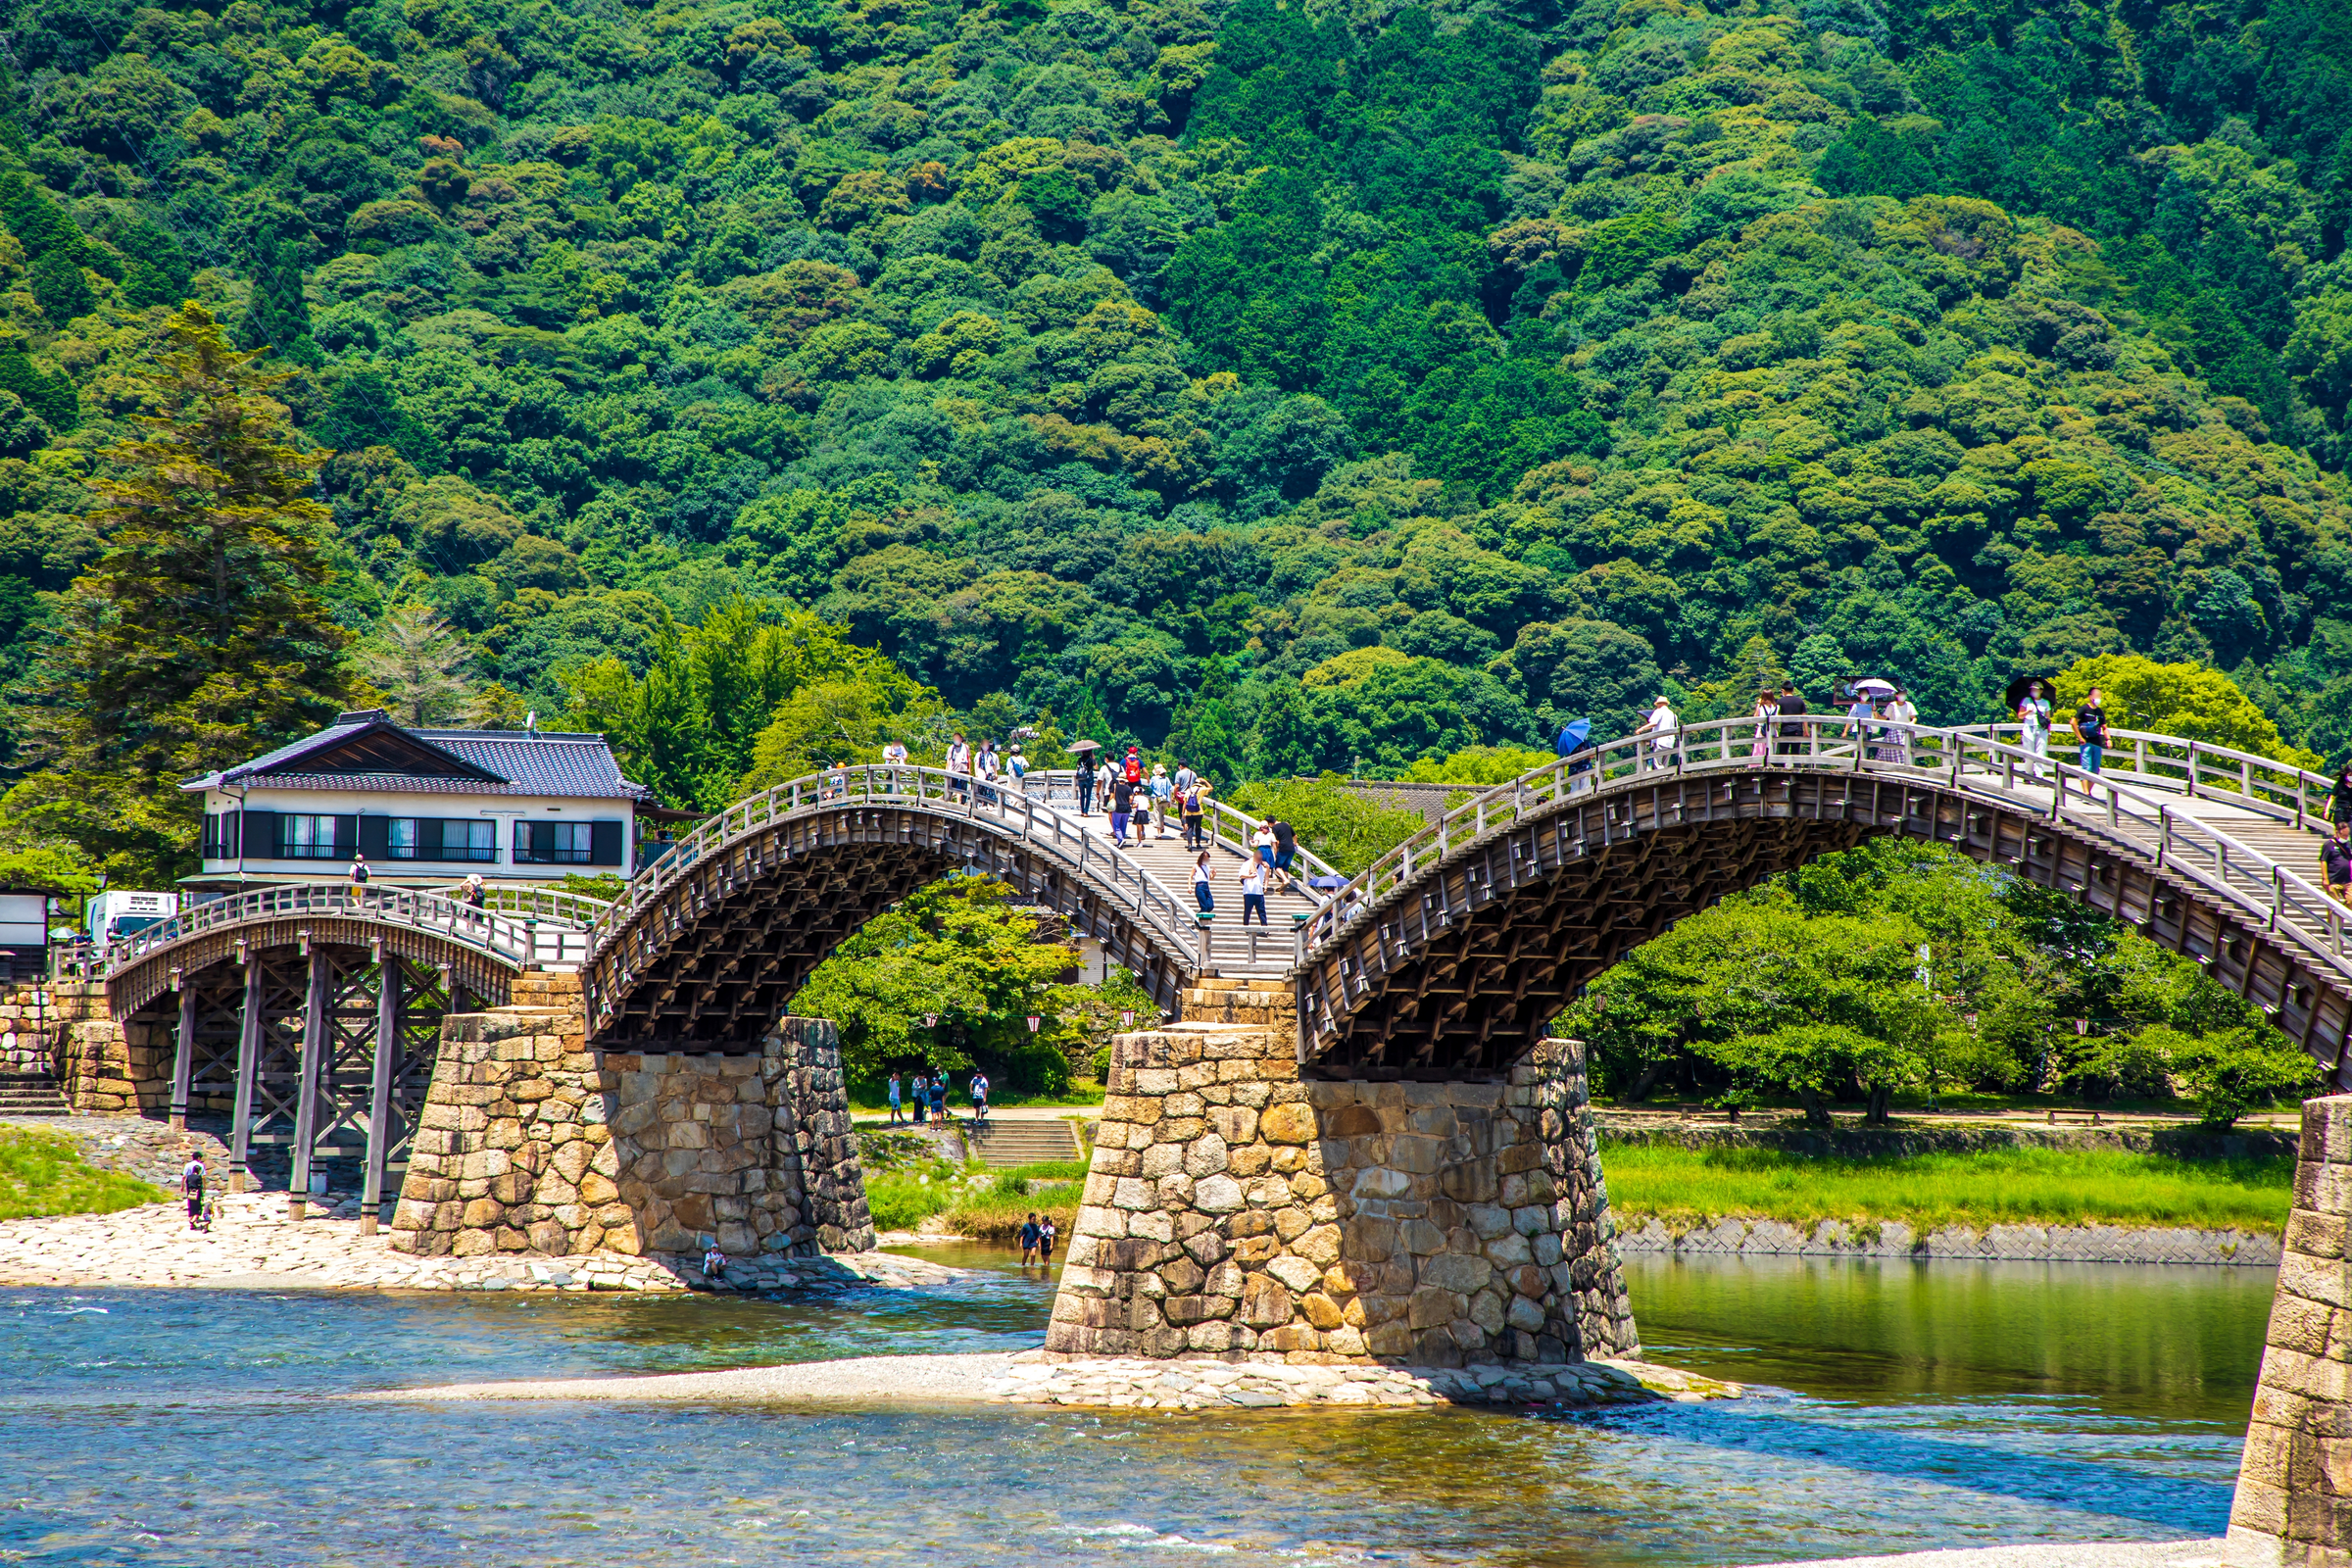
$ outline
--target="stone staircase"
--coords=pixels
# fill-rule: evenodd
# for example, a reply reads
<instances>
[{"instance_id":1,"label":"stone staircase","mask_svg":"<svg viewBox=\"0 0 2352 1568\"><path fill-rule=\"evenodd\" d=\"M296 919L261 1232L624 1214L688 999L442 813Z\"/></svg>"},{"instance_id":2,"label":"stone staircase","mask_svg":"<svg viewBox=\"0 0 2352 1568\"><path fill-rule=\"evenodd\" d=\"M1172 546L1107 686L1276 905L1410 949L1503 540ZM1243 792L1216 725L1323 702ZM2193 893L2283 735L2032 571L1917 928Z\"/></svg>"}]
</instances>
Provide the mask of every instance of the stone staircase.
<instances>
[{"instance_id":1,"label":"stone staircase","mask_svg":"<svg viewBox=\"0 0 2352 1568\"><path fill-rule=\"evenodd\" d=\"M54 1076L44 1073L0 1072L0 1118L19 1117L63 1117L72 1113Z\"/></svg>"},{"instance_id":2,"label":"stone staircase","mask_svg":"<svg viewBox=\"0 0 2352 1568\"><path fill-rule=\"evenodd\" d=\"M976 1133L965 1123L965 1143L971 1156L989 1169L1005 1169L1032 1164L1077 1160L1085 1155L1072 1123L1064 1119L1003 1119L1001 1114Z\"/></svg>"}]
</instances>

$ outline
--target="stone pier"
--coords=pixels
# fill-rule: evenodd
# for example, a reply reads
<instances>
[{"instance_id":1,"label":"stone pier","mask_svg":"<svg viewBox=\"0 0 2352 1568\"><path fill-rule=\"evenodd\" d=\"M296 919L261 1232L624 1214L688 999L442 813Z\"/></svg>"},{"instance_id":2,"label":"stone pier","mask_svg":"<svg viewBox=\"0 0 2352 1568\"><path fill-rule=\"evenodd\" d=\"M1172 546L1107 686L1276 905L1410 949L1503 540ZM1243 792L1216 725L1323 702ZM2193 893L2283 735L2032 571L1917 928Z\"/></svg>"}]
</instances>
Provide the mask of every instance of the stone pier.
<instances>
[{"instance_id":1,"label":"stone pier","mask_svg":"<svg viewBox=\"0 0 2352 1568\"><path fill-rule=\"evenodd\" d=\"M576 975L527 975L517 980L514 1005L448 1019L392 1228L392 1248L416 1254L468 1256L498 1251L700 1253L707 1237L737 1257L871 1250L873 1239L833 1024L822 1019L781 1018L759 1054L700 1055L606 1053L589 1049Z\"/></svg>"},{"instance_id":2,"label":"stone pier","mask_svg":"<svg viewBox=\"0 0 2352 1568\"><path fill-rule=\"evenodd\" d=\"M2257 1389L2230 1519L2229 1560L2233 1568L2343 1568L2352 1563L2352 1095L2306 1102L2293 1197Z\"/></svg>"},{"instance_id":3,"label":"stone pier","mask_svg":"<svg viewBox=\"0 0 2352 1568\"><path fill-rule=\"evenodd\" d=\"M1507 1361L1564 1363L1640 1349L1614 1246L1578 1044L1549 1041L1503 1081L1469 1083L1318 1081L1299 1074L1293 998L1209 979L1186 994L1184 1022L1115 1039L1109 1092L1048 1338L1050 1354L1394 1362L1442 1367Z\"/></svg>"}]
</instances>

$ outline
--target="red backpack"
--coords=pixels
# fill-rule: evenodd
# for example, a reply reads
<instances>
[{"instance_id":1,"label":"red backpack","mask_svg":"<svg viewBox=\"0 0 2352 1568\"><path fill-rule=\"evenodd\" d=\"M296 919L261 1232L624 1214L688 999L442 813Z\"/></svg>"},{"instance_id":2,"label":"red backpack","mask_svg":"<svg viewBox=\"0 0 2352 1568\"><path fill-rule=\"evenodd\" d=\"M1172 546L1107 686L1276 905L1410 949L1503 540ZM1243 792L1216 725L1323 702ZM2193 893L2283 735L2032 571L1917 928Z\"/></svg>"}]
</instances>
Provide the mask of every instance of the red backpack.
<instances>
[{"instance_id":1,"label":"red backpack","mask_svg":"<svg viewBox=\"0 0 2352 1568\"><path fill-rule=\"evenodd\" d=\"M1124 780L1130 784L1137 784L1142 782L1144 778L1143 766L1138 756L1131 753L1124 760Z\"/></svg>"}]
</instances>

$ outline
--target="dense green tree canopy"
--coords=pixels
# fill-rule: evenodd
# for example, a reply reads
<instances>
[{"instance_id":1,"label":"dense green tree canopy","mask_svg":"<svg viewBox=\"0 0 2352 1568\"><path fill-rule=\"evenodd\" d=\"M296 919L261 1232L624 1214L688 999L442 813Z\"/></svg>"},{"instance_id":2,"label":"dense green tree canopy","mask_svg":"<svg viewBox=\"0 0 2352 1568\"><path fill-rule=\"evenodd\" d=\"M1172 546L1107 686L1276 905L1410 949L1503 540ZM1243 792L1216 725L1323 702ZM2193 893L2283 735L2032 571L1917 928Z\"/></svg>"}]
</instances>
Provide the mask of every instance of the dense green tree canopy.
<instances>
[{"instance_id":1,"label":"dense green tree canopy","mask_svg":"<svg viewBox=\"0 0 2352 1568\"><path fill-rule=\"evenodd\" d=\"M1571 716L1618 735L1664 690L1693 718L1743 710L1762 674L1895 676L1934 720L1984 719L2011 674L2127 656L2225 670L2288 745L2352 752L2352 516L2342 476L2352 386L2352 19L2340 0L2082 9L1717 0L1350 7L1259 0L669 0L236 4L213 10L20 0L0 122L0 671L22 673L108 529L84 478L157 400L149 366L184 298L273 357L300 445L326 450L323 600L351 641L379 650L424 606L459 641L434 657L481 686L479 711L563 710L612 725L673 803L710 802L759 774L946 709L1197 750L1219 772L1397 771L1464 749L1543 745ZM801 677L777 685L759 637L813 614L898 668L806 700L762 750ZM701 647L742 652L748 673L694 663Z\"/></svg>"}]
</instances>

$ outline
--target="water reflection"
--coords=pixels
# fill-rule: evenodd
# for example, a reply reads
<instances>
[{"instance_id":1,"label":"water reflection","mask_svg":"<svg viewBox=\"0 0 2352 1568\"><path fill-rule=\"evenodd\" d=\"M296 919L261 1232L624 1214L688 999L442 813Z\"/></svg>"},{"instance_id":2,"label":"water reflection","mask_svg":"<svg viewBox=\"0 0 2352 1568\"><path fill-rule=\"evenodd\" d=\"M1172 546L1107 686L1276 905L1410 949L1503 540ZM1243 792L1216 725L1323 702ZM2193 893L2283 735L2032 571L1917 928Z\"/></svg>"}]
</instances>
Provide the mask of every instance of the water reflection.
<instances>
[{"instance_id":1,"label":"water reflection","mask_svg":"<svg viewBox=\"0 0 2352 1568\"><path fill-rule=\"evenodd\" d=\"M466 1378L675 1369L829 1355L1026 1347L1040 1338L1052 1287L1003 1271L909 1298L880 1291L795 1301L32 1292L0 1294L0 1359L13 1373L0 1416L12 1508L0 1514L0 1558L56 1564L640 1564L680 1556L716 1563L1089 1564L1250 1555L1302 1563L1693 1565L2023 1540L2163 1539L2221 1529L2269 1288L2242 1272L1642 1262L1635 1269L1636 1305L1662 1358L1798 1390L1735 1405L1656 1407L1576 1419L1514 1413L1240 1412L1212 1419L1004 1407L954 1411L350 1405L325 1396L345 1388Z\"/></svg>"}]
</instances>

